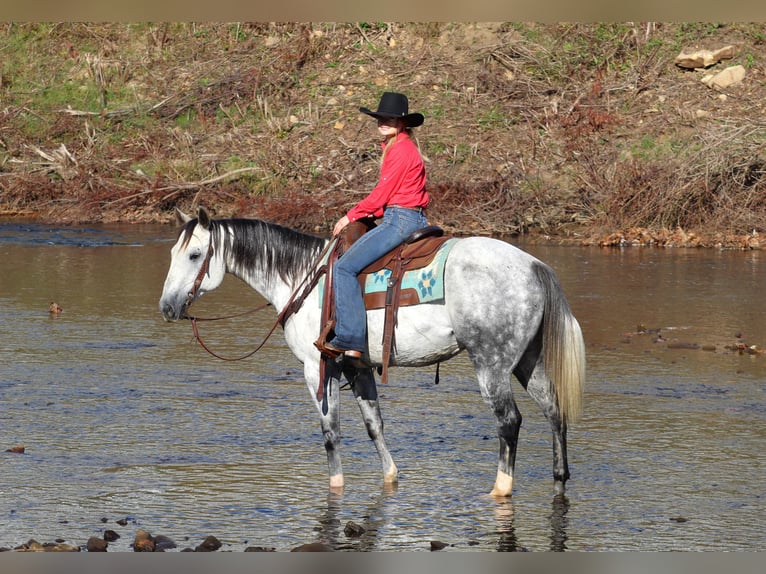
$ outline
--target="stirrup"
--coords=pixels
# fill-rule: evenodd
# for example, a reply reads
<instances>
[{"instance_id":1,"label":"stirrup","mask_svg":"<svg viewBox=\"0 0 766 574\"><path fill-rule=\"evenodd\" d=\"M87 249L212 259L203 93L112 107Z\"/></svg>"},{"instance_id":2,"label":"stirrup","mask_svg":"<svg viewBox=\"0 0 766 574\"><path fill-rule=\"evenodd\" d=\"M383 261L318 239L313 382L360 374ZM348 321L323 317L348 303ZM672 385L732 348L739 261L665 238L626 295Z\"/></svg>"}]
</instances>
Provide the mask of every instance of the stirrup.
<instances>
[{"instance_id":1,"label":"stirrup","mask_svg":"<svg viewBox=\"0 0 766 574\"><path fill-rule=\"evenodd\" d=\"M321 331L318 339L314 342L314 346L323 354L333 359L339 356L341 352L329 349L325 346L330 335L334 331L335 321L331 319L326 322Z\"/></svg>"},{"instance_id":2,"label":"stirrup","mask_svg":"<svg viewBox=\"0 0 766 574\"><path fill-rule=\"evenodd\" d=\"M319 350L321 354L331 359L334 359L344 354L343 351L328 347L325 340L320 337L320 339L318 339L313 343L315 347Z\"/></svg>"},{"instance_id":3,"label":"stirrup","mask_svg":"<svg viewBox=\"0 0 766 574\"><path fill-rule=\"evenodd\" d=\"M362 352L357 350L347 350L343 351L344 357L348 357L354 359L361 359L362 357ZM329 348L334 349L332 346Z\"/></svg>"},{"instance_id":4,"label":"stirrup","mask_svg":"<svg viewBox=\"0 0 766 574\"><path fill-rule=\"evenodd\" d=\"M356 359L361 359L362 355L362 351L351 349L347 350L336 347L330 342L324 341L319 351L329 355L332 359L341 355L349 358ZM320 347L317 345L318 349Z\"/></svg>"},{"instance_id":5,"label":"stirrup","mask_svg":"<svg viewBox=\"0 0 766 574\"><path fill-rule=\"evenodd\" d=\"M323 328L318 339L313 344L321 353L332 359L334 359L342 355L355 359L361 359L362 355L362 352L358 350L346 350L338 348L327 341L334 329L335 321L330 319Z\"/></svg>"}]
</instances>

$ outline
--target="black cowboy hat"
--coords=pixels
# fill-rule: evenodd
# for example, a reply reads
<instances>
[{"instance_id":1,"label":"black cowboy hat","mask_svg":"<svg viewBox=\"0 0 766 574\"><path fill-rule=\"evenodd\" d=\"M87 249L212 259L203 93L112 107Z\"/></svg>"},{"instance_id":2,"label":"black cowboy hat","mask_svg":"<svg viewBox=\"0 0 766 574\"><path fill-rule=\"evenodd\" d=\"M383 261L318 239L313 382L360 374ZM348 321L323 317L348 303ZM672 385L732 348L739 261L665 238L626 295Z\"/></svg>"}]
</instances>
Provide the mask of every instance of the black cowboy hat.
<instances>
[{"instance_id":1,"label":"black cowboy hat","mask_svg":"<svg viewBox=\"0 0 766 574\"><path fill-rule=\"evenodd\" d=\"M408 127L416 127L422 125L424 121L424 116L419 113L408 113L408 100L406 95L392 92L384 92L380 100L377 111L372 111L364 107L359 107L360 111L377 119L386 119L395 118L403 120Z\"/></svg>"}]
</instances>

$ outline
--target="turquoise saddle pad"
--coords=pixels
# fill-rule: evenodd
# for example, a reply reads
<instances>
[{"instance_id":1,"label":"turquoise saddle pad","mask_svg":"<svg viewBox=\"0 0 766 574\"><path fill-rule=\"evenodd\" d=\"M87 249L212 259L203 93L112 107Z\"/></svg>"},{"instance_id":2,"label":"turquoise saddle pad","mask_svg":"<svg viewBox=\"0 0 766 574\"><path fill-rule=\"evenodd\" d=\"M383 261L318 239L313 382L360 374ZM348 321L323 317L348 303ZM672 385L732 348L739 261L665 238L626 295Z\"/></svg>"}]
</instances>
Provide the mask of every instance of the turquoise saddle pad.
<instances>
[{"instance_id":1,"label":"turquoise saddle pad","mask_svg":"<svg viewBox=\"0 0 766 574\"><path fill-rule=\"evenodd\" d=\"M416 289L421 303L443 300L444 294L444 283L443 278L445 261L456 239L453 238L445 242L439 249L433 259L426 267L406 271L402 277L401 289ZM365 293L386 292L388 285L388 279L392 273L390 269L385 268L367 275L365 283Z\"/></svg>"},{"instance_id":2,"label":"turquoise saddle pad","mask_svg":"<svg viewBox=\"0 0 766 574\"><path fill-rule=\"evenodd\" d=\"M424 303L443 300L444 294L444 270L446 259L457 238L453 238L448 240L441 246L432 260L426 267L406 271L402 278L401 289L414 289L418 292L420 303ZM385 268L367 275L365 283L365 294L387 291L388 281L391 274L391 269ZM323 299L324 281L319 284L320 291L318 300L320 305Z\"/></svg>"}]
</instances>

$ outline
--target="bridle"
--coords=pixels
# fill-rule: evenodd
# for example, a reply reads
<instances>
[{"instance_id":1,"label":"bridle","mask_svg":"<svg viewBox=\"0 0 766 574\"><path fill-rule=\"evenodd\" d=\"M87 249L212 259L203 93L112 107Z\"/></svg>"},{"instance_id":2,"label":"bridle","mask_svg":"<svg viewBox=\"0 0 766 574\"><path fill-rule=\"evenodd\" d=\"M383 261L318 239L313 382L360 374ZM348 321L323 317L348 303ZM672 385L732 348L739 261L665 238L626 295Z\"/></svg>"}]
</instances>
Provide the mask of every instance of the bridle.
<instances>
[{"instance_id":1,"label":"bridle","mask_svg":"<svg viewBox=\"0 0 766 574\"><path fill-rule=\"evenodd\" d=\"M221 356L210 349L205 343L200 336L197 324L198 321L211 321L235 318L241 316L263 309L271 305L267 303L256 308L240 313L231 315L208 318L201 318L186 314L182 317L191 321L193 333L195 338L206 351L217 358L229 361L241 360L249 357L256 353L266 342L275 329L276 323L272 328L266 337L256 349L251 352L239 357L234 358ZM210 262L214 253L213 240L213 236L211 232L207 252L199 271L196 276L191 289L188 293L184 309L188 309L199 293L199 289L204 279L205 275L209 275L209 270Z\"/></svg>"},{"instance_id":2,"label":"bridle","mask_svg":"<svg viewBox=\"0 0 766 574\"><path fill-rule=\"evenodd\" d=\"M189 307L197 295L200 287L205 275L209 275L209 265L214 253L213 241L213 237L211 233L206 255L201 267L193 283L192 288L187 295L187 299L185 304L185 308Z\"/></svg>"},{"instance_id":3,"label":"bridle","mask_svg":"<svg viewBox=\"0 0 766 574\"><path fill-rule=\"evenodd\" d=\"M240 317L269 307L272 304L268 302L250 310L231 315L208 318L201 318L186 314L182 317L191 321L194 337L207 352L218 359L229 361L236 361L245 359L253 355L262 348L279 325L283 326L288 317L299 310L303 302L316 285L321 277L326 271L326 265L318 265L334 242L329 241L312 266L314 273L307 275L298 287L292 294L264 339L255 349L239 357L227 357L219 355L210 349L201 338L197 325L197 321L213 321ZM206 256L187 296L185 307L188 310L198 293L205 276L209 274L209 265L214 253L213 236L211 233Z\"/></svg>"}]
</instances>

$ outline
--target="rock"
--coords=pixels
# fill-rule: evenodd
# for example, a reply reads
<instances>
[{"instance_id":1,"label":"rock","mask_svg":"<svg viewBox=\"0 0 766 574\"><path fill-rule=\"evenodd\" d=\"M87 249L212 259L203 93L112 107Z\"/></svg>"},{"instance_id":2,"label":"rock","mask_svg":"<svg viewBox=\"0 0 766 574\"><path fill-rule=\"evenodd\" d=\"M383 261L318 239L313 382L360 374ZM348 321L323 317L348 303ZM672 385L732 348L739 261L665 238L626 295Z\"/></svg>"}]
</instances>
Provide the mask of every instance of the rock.
<instances>
[{"instance_id":1,"label":"rock","mask_svg":"<svg viewBox=\"0 0 766 574\"><path fill-rule=\"evenodd\" d=\"M65 544L55 544L45 550L51 552L81 552L81 547L77 546Z\"/></svg>"},{"instance_id":2,"label":"rock","mask_svg":"<svg viewBox=\"0 0 766 574\"><path fill-rule=\"evenodd\" d=\"M195 552L213 552L219 549L222 545L220 541L214 536L211 535L206 537L202 543L195 548Z\"/></svg>"},{"instance_id":3,"label":"rock","mask_svg":"<svg viewBox=\"0 0 766 574\"><path fill-rule=\"evenodd\" d=\"M429 543L431 544L430 545L431 551L437 551L442 549L448 546L448 544L440 541L434 540Z\"/></svg>"},{"instance_id":4,"label":"rock","mask_svg":"<svg viewBox=\"0 0 766 574\"><path fill-rule=\"evenodd\" d=\"M324 543L320 542L315 542L311 543L307 543L296 547L291 550L291 552L334 552L334 549L330 546Z\"/></svg>"},{"instance_id":5,"label":"rock","mask_svg":"<svg viewBox=\"0 0 766 574\"><path fill-rule=\"evenodd\" d=\"M75 546L66 544L48 543L43 545L43 552L80 552L81 550L79 546Z\"/></svg>"},{"instance_id":6,"label":"rock","mask_svg":"<svg viewBox=\"0 0 766 574\"><path fill-rule=\"evenodd\" d=\"M722 60L726 60L734 58L737 54L739 50L737 46L729 45L714 51L713 55L718 61Z\"/></svg>"},{"instance_id":7,"label":"rock","mask_svg":"<svg viewBox=\"0 0 766 574\"><path fill-rule=\"evenodd\" d=\"M125 526L128 524L128 520L125 518L124 518L117 520L116 523L121 526Z\"/></svg>"},{"instance_id":8,"label":"rock","mask_svg":"<svg viewBox=\"0 0 766 574\"><path fill-rule=\"evenodd\" d=\"M704 49L689 53L681 52L674 60L675 65L687 69L707 68L725 59L731 59L737 54L737 49L734 45L729 45L714 51Z\"/></svg>"},{"instance_id":9,"label":"rock","mask_svg":"<svg viewBox=\"0 0 766 574\"><path fill-rule=\"evenodd\" d=\"M154 537L155 551L164 551L169 549L173 549L177 547L176 543L170 538L161 534Z\"/></svg>"},{"instance_id":10,"label":"rock","mask_svg":"<svg viewBox=\"0 0 766 574\"><path fill-rule=\"evenodd\" d=\"M143 529L138 529L136 532L134 539L135 540L137 541L147 539L152 539L152 538L151 534L147 531Z\"/></svg>"},{"instance_id":11,"label":"rock","mask_svg":"<svg viewBox=\"0 0 766 574\"><path fill-rule=\"evenodd\" d=\"M696 343L687 342L683 341L674 341L667 344L667 349L676 349L695 350L699 349L699 345Z\"/></svg>"},{"instance_id":12,"label":"rock","mask_svg":"<svg viewBox=\"0 0 766 574\"><path fill-rule=\"evenodd\" d=\"M24 454L25 452L25 446L23 445L17 445L17 446L7 449L6 452L18 454Z\"/></svg>"},{"instance_id":13,"label":"rock","mask_svg":"<svg viewBox=\"0 0 766 574\"><path fill-rule=\"evenodd\" d=\"M30 551L28 552L42 551L42 544L34 539L29 539L27 542L15 548L14 550L21 551Z\"/></svg>"},{"instance_id":14,"label":"rock","mask_svg":"<svg viewBox=\"0 0 766 574\"><path fill-rule=\"evenodd\" d=\"M714 75L707 75L702 80L707 86L713 89L724 89L741 82L746 77L746 69L741 65L734 66L731 66Z\"/></svg>"},{"instance_id":15,"label":"rock","mask_svg":"<svg viewBox=\"0 0 766 574\"><path fill-rule=\"evenodd\" d=\"M268 548L259 546L250 546L245 548L244 552L276 552L275 548L271 547Z\"/></svg>"},{"instance_id":16,"label":"rock","mask_svg":"<svg viewBox=\"0 0 766 574\"><path fill-rule=\"evenodd\" d=\"M86 550L89 552L107 552L108 543L106 540L94 536L89 538L86 544Z\"/></svg>"},{"instance_id":17,"label":"rock","mask_svg":"<svg viewBox=\"0 0 766 574\"><path fill-rule=\"evenodd\" d=\"M153 540L148 539L144 539L134 542L133 547L134 552L154 552L155 549Z\"/></svg>"},{"instance_id":18,"label":"rock","mask_svg":"<svg viewBox=\"0 0 766 574\"><path fill-rule=\"evenodd\" d=\"M349 521L344 528L344 532L347 536L351 538L360 537L366 530L365 528L358 524L352 521Z\"/></svg>"},{"instance_id":19,"label":"rock","mask_svg":"<svg viewBox=\"0 0 766 574\"><path fill-rule=\"evenodd\" d=\"M105 530L103 537L107 542L117 541L120 537L120 535L119 534L112 530Z\"/></svg>"},{"instance_id":20,"label":"rock","mask_svg":"<svg viewBox=\"0 0 766 574\"><path fill-rule=\"evenodd\" d=\"M150 533L140 528L136 533L133 544L133 548L134 552L154 552L155 548L155 543Z\"/></svg>"},{"instance_id":21,"label":"rock","mask_svg":"<svg viewBox=\"0 0 766 574\"><path fill-rule=\"evenodd\" d=\"M28 542L18 547L14 548L14 551L21 552L79 552L80 548L77 546L55 543L41 543L31 538Z\"/></svg>"}]
</instances>

